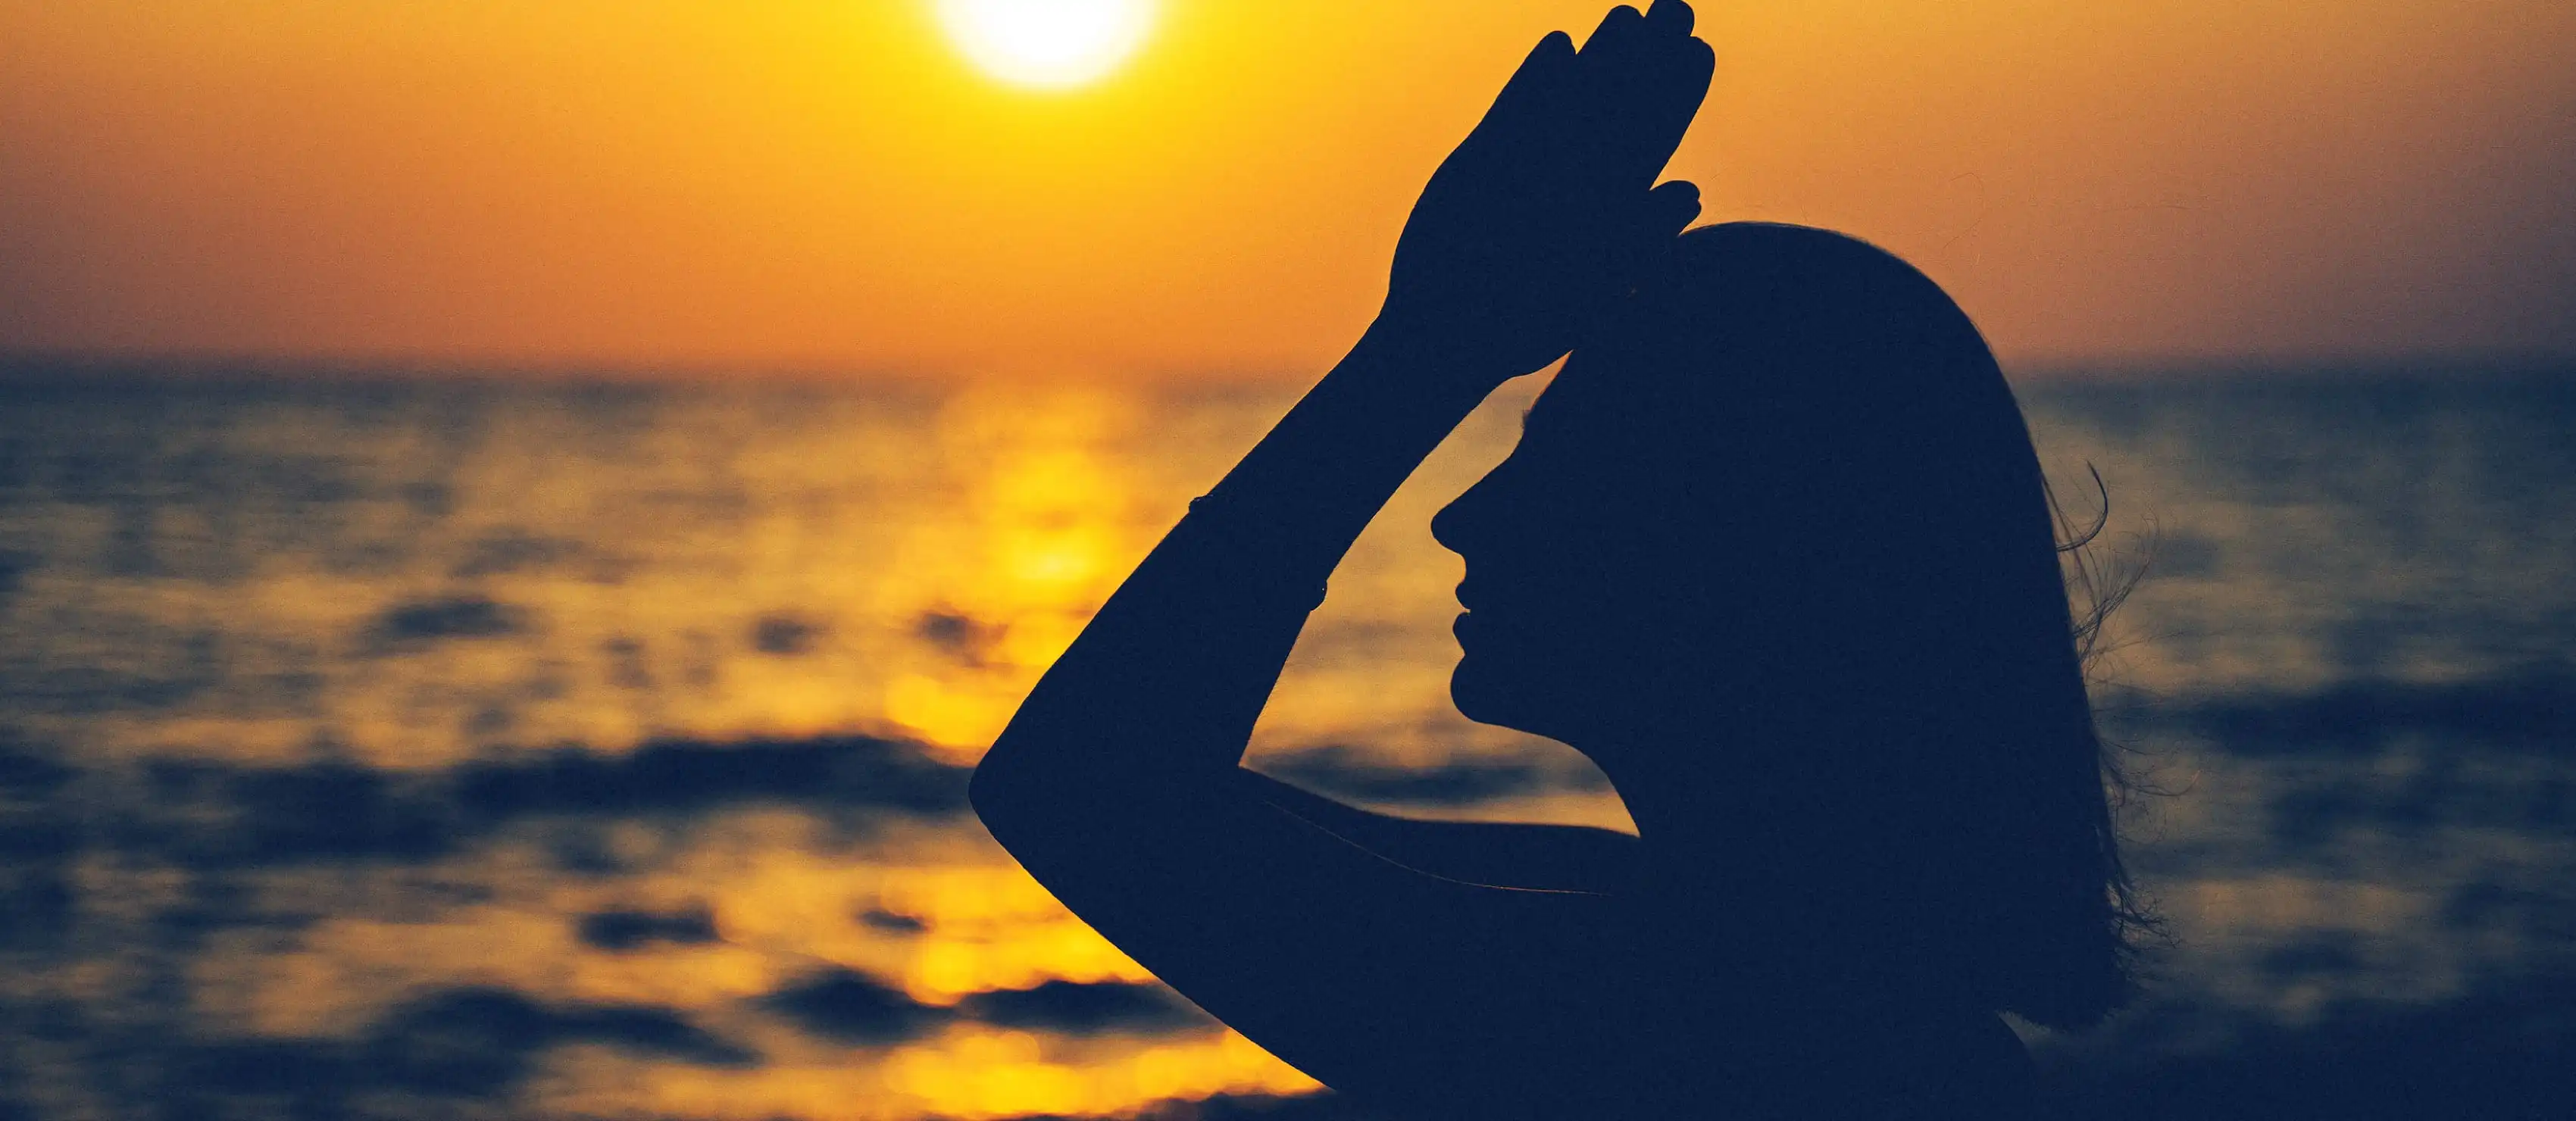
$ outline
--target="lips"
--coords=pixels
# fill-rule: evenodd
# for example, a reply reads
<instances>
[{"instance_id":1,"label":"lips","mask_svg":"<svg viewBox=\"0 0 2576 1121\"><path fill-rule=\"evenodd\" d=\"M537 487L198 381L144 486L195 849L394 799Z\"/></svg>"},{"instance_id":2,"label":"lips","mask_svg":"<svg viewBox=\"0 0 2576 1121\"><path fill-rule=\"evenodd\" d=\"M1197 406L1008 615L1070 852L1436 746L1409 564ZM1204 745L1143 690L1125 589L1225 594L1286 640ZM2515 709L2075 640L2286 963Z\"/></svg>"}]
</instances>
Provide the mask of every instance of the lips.
<instances>
[{"instance_id":1,"label":"lips","mask_svg":"<svg viewBox=\"0 0 2576 1121\"><path fill-rule=\"evenodd\" d=\"M1510 632L1508 620L1499 618L1489 611L1484 613L1462 612L1453 620L1451 631L1463 644L1471 638L1491 642Z\"/></svg>"},{"instance_id":2,"label":"lips","mask_svg":"<svg viewBox=\"0 0 2576 1121\"><path fill-rule=\"evenodd\" d=\"M1498 626L1507 624L1509 612L1497 613L1498 609L1482 597L1484 590L1469 581L1461 581L1456 590L1456 598L1463 609L1453 622L1452 632L1463 644L1471 633L1483 638L1490 639L1499 634Z\"/></svg>"}]
</instances>

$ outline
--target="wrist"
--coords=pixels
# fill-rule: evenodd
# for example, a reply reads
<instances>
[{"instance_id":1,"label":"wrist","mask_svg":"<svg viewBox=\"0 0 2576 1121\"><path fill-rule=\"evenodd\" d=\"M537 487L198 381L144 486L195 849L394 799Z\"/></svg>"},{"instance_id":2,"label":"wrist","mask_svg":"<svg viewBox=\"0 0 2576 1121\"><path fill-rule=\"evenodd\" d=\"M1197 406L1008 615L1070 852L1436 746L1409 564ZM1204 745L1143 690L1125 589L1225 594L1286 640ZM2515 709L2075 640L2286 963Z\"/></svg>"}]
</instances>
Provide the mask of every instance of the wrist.
<instances>
[{"instance_id":1,"label":"wrist","mask_svg":"<svg viewBox=\"0 0 2576 1121\"><path fill-rule=\"evenodd\" d=\"M1457 407L1461 414L1472 409L1500 384L1529 371L1517 369L1493 355L1469 332L1446 329L1413 316L1381 312L1352 350L1346 365L1371 371L1377 379L1417 391L1425 402Z\"/></svg>"}]
</instances>

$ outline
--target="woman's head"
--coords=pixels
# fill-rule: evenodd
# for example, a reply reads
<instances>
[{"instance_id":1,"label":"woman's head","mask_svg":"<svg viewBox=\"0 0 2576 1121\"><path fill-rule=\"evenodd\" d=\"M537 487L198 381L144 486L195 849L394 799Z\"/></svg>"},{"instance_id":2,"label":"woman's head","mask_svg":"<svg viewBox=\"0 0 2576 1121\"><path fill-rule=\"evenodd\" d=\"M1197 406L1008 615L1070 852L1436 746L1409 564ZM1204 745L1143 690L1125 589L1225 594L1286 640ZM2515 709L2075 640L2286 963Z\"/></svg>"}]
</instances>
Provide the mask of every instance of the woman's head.
<instances>
[{"instance_id":1,"label":"woman's head","mask_svg":"<svg viewBox=\"0 0 2576 1121\"><path fill-rule=\"evenodd\" d=\"M1748 889L1812 902L1817 920L1968 977L1999 1006L2051 1023L2088 1021L2119 1000L2126 907L2044 485L2021 415L1976 328L1934 283L1884 251L1836 234L1793 226L1736 223L1691 230L1607 329L1577 352L1532 410L1515 454L1434 520L1436 536L1467 559L1454 696L1467 716L1562 739L1591 754L1618 783L1652 840L1660 827L1727 845Z\"/></svg>"}]
</instances>

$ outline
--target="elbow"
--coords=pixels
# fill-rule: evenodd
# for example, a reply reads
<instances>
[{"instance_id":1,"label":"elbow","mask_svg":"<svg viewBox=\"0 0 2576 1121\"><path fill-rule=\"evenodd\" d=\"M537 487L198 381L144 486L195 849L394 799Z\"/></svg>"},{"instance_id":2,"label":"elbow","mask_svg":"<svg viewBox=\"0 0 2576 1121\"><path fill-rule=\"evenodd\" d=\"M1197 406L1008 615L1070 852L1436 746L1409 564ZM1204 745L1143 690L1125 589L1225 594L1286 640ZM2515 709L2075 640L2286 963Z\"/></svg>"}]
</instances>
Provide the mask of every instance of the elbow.
<instances>
[{"instance_id":1,"label":"elbow","mask_svg":"<svg viewBox=\"0 0 2576 1121\"><path fill-rule=\"evenodd\" d=\"M1025 866L1031 829L1030 800L1016 782L989 768L979 767L970 782L968 793L969 805L986 832L1006 852Z\"/></svg>"},{"instance_id":2,"label":"elbow","mask_svg":"<svg viewBox=\"0 0 2576 1121\"><path fill-rule=\"evenodd\" d=\"M1098 768L1065 766L1066 753L1053 743L1015 742L1007 732L976 766L968 785L968 803L989 834L1025 864L1034 849L1049 854L1099 830L1102 822L1114 820L1123 801L1107 784Z\"/></svg>"},{"instance_id":3,"label":"elbow","mask_svg":"<svg viewBox=\"0 0 2576 1121\"><path fill-rule=\"evenodd\" d=\"M1015 774L1001 750L989 751L973 772L967 790L969 806L986 827L998 839L1003 837L1014 815L1025 802L1026 780Z\"/></svg>"},{"instance_id":4,"label":"elbow","mask_svg":"<svg viewBox=\"0 0 2576 1121\"><path fill-rule=\"evenodd\" d=\"M977 767L968 785L968 803L989 836L1030 874L1054 888L1054 874L1082 852L1092 835L1080 798L1070 795L1061 777L1002 752L992 752Z\"/></svg>"},{"instance_id":5,"label":"elbow","mask_svg":"<svg viewBox=\"0 0 2576 1121\"><path fill-rule=\"evenodd\" d=\"M1049 781L1023 752L1013 750L1007 737L986 753L971 776L967 792L969 806L991 835L1017 856L1023 840L1042 812L1061 801L1062 783Z\"/></svg>"}]
</instances>

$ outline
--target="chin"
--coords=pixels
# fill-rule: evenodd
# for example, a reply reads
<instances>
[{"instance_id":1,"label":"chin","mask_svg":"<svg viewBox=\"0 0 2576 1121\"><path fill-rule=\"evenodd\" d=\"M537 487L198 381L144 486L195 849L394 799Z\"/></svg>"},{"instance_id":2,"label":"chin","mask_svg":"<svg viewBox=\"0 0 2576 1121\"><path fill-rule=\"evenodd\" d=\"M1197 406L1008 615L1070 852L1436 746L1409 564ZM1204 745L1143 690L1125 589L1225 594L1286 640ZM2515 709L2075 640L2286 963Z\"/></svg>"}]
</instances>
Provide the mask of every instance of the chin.
<instances>
[{"instance_id":1,"label":"chin","mask_svg":"<svg viewBox=\"0 0 2576 1121\"><path fill-rule=\"evenodd\" d=\"M1552 734L1532 725L1548 723L1534 709L1535 690L1527 683L1505 673L1499 673L1489 660L1470 654L1462 657L1452 675L1449 694L1460 713L1475 722L1541 735Z\"/></svg>"},{"instance_id":2,"label":"chin","mask_svg":"<svg viewBox=\"0 0 2576 1121\"><path fill-rule=\"evenodd\" d=\"M1611 686L1598 676L1552 660L1499 658L1489 651L1465 653L1452 671L1449 694L1457 710L1471 721L1539 736L1582 748L1618 722L1612 714L1634 712L1638 699Z\"/></svg>"},{"instance_id":3,"label":"chin","mask_svg":"<svg viewBox=\"0 0 2576 1121\"><path fill-rule=\"evenodd\" d=\"M1495 698L1491 684L1482 673L1477 659L1471 654L1462 657L1453 670L1448 694L1461 714L1478 723L1496 723L1494 710L1491 703Z\"/></svg>"}]
</instances>

